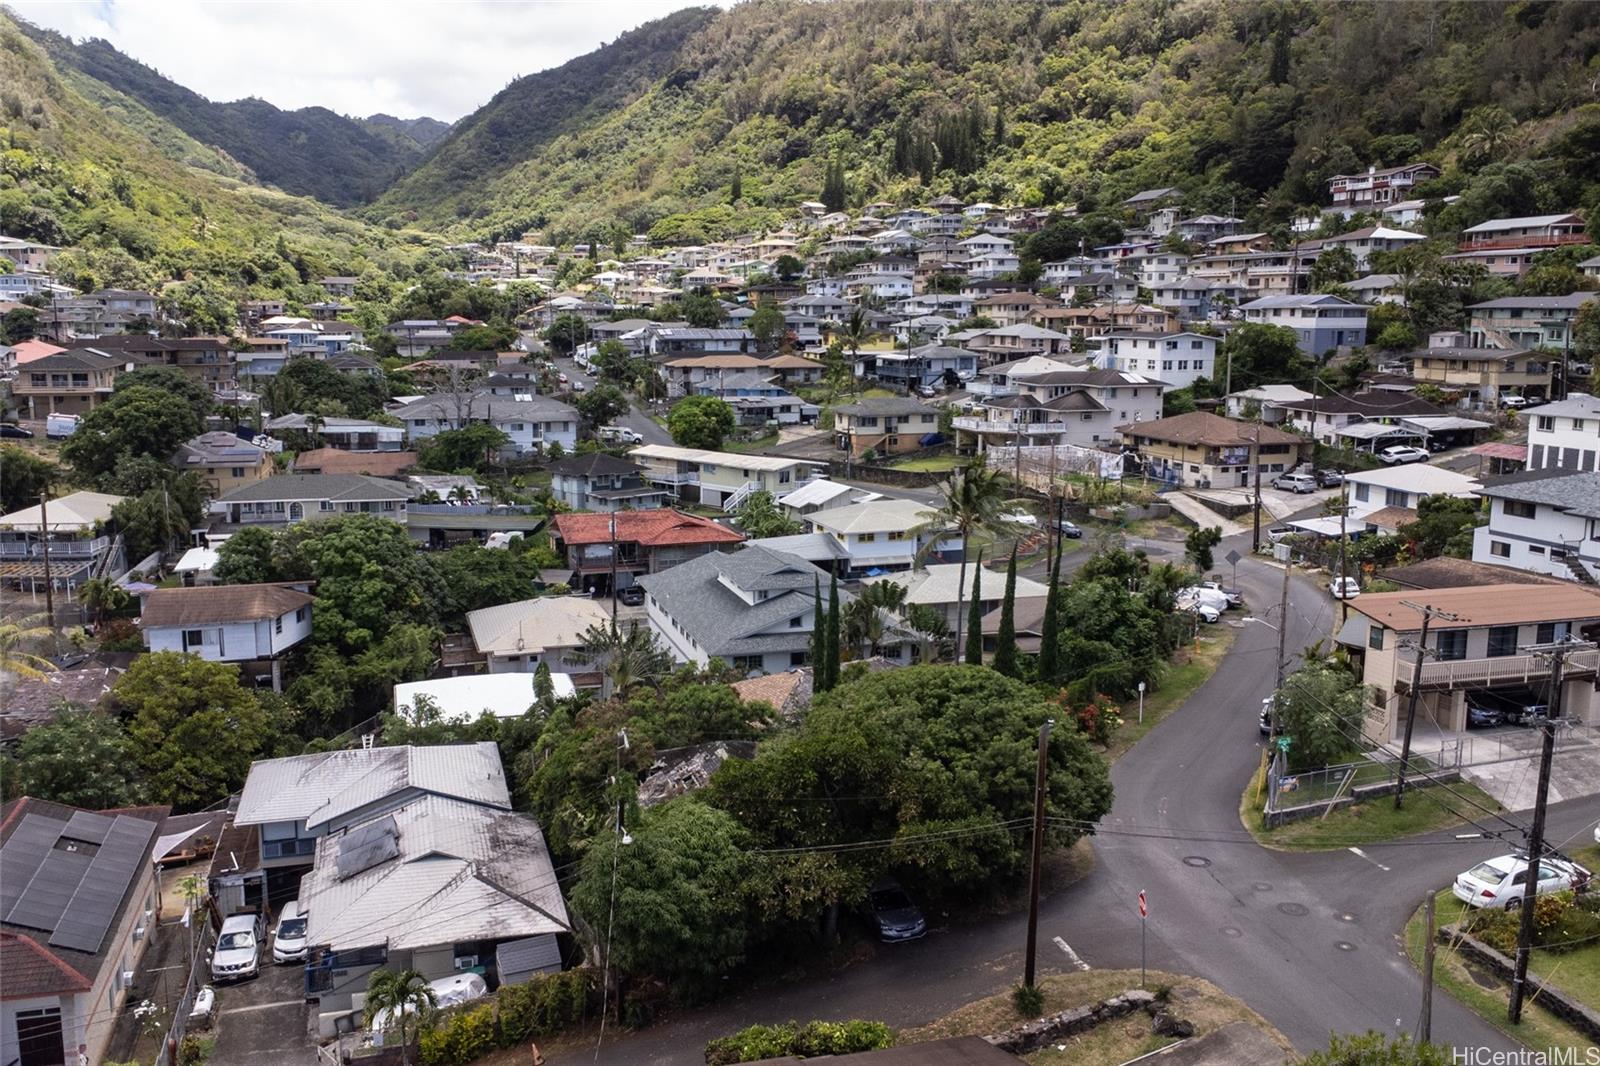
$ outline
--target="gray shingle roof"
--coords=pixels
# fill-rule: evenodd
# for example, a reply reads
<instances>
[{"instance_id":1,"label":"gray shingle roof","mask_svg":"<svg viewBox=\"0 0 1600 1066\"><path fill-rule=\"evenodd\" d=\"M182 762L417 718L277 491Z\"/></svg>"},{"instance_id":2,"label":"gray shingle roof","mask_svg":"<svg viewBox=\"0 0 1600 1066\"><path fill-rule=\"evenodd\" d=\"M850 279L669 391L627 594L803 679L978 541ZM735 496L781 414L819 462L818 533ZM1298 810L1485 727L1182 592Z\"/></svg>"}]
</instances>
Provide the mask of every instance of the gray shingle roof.
<instances>
[{"instance_id":1,"label":"gray shingle roof","mask_svg":"<svg viewBox=\"0 0 1600 1066\"><path fill-rule=\"evenodd\" d=\"M1541 469L1515 474L1485 482L1480 491L1481 495L1545 505L1580 517L1600 518L1600 472L1557 469Z\"/></svg>"},{"instance_id":2,"label":"gray shingle roof","mask_svg":"<svg viewBox=\"0 0 1600 1066\"><path fill-rule=\"evenodd\" d=\"M408 500L412 492L405 486L393 481L362 475L333 475L287 474L273 477L236 489L220 497L217 502L225 504L251 502L301 501L361 501Z\"/></svg>"}]
</instances>

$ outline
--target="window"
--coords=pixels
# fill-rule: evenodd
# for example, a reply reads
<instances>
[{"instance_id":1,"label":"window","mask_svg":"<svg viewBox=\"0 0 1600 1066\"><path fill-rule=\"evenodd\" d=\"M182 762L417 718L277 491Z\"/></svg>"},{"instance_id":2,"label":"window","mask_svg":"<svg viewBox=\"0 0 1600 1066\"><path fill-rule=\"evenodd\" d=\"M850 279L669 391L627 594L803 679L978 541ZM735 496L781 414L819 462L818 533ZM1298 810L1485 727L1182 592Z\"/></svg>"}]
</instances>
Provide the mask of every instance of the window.
<instances>
[{"instance_id":1,"label":"window","mask_svg":"<svg viewBox=\"0 0 1600 1066\"><path fill-rule=\"evenodd\" d=\"M1553 432L1555 428L1553 416L1539 416L1537 420L1537 427L1540 432Z\"/></svg>"},{"instance_id":2,"label":"window","mask_svg":"<svg viewBox=\"0 0 1600 1066\"><path fill-rule=\"evenodd\" d=\"M1570 635L1571 624L1567 622L1547 622L1538 625L1536 633L1536 643L1545 644L1567 639Z\"/></svg>"},{"instance_id":3,"label":"window","mask_svg":"<svg viewBox=\"0 0 1600 1066\"><path fill-rule=\"evenodd\" d=\"M1355 496L1358 501L1366 503L1369 499L1370 489L1369 485L1362 483L1357 483Z\"/></svg>"},{"instance_id":4,"label":"window","mask_svg":"<svg viewBox=\"0 0 1600 1066\"><path fill-rule=\"evenodd\" d=\"M1525 518L1530 519L1535 517L1537 512L1536 506L1528 501L1507 499L1503 501L1503 512L1509 517Z\"/></svg>"},{"instance_id":5,"label":"window","mask_svg":"<svg viewBox=\"0 0 1600 1066\"><path fill-rule=\"evenodd\" d=\"M1409 507L1410 503L1410 497L1409 493L1399 490L1391 488L1386 490L1385 499L1386 506L1397 507Z\"/></svg>"},{"instance_id":6,"label":"window","mask_svg":"<svg viewBox=\"0 0 1600 1066\"><path fill-rule=\"evenodd\" d=\"M295 613L295 619L297 623L301 623L305 622L308 616L308 607L300 607Z\"/></svg>"},{"instance_id":7,"label":"window","mask_svg":"<svg viewBox=\"0 0 1600 1066\"><path fill-rule=\"evenodd\" d=\"M1513 625L1491 627L1488 632L1487 657L1502 657L1517 654L1519 628Z\"/></svg>"},{"instance_id":8,"label":"window","mask_svg":"<svg viewBox=\"0 0 1600 1066\"><path fill-rule=\"evenodd\" d=\"M281 635L283 631L283 616L278 616L274 621L274 632Z\"/></svg>"},{"instance_id":9,"label":"window","mask_svg":"<svg viewBox=\"0 0 1600 1066\"><path fill-rule=\"evenodd\" d=\"M203 631L196 629L184 631L182 641L184 648L197 647L203 645Z\"/></svg>"},{"instance_id":10,"label":"window","mask_svg":"<svg viewBox=\"0 0 1600 1066\"><path fill-rule=\"evenodd\" d=\"M1466 658L1467 650L1467 629L1453 629L1438 631L1435 648L1437 660L1444 661L1462 660Z\"/></svg>"},{"instance_id":11,"label":"window","mask_svg":"<svg viewBox=\"0 0 1600 1066\"><path fill-rule=\"evenodd\" d=\"M1500 558L1509 558L1511 554L1510 545L1508 542L1491 540L1489 546L1491 555Z\"/></svg>"},{"instance_id":12,"label":"window","mask_svg":"<svg viewBox=\"0 0 1600 1066\"><path fill-rule=\"evenodd\" d=\"M1385 629L1380 625L1374 625L1369 628L1368 643L1370 649L1377 650L1382 650L1384 647L1384 639Z\"/></svg>"},{"instance_id":13,"label":"window","mask_svg":"<svg viewBox=\"0 0 1600 1066\"><path fill-rule=\"evenodd\" d=\"M858 543L873 543L876 539L876 533L864 533L858 535Z\"/></svg>"},{"instance_id":14,"label":"window","mask_svg":"<svg viewBox=\"0 0 1600 1066\"><path fill-rule=\"evenodd\" d=\"M319 501L319 511L330 512L335 509L332 501L327 500Z\"/></svg>"}]
</instances>

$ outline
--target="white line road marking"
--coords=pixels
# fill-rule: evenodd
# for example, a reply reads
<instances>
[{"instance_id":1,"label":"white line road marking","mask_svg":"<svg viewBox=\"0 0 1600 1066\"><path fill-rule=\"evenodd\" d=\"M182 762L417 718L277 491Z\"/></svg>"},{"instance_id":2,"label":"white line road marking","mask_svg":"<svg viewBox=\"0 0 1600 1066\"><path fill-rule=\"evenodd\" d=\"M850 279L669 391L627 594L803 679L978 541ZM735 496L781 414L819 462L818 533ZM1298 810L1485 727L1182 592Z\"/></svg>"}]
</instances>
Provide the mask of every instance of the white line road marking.
<instances>
[{"instance_id":1,"label":"white line road marking","mask_svg":"<svg viewBox=\"0 0 1600 1066\"><path fill-rule=\"evenodd\" d=\"M226 1015L259 1011L294 1005L304 1005L304 999L293 999L289 1000L278 1001L236 1008L220 1011L219 1014Z\"/></svg>"},{"instance_id":2,"label":"white line road marking","mask_svg":"<svg viewBox=\"0 0 1600 1066\"><path fill-rule=\"evenodd\" d=\"M1350 852L1376 866L1381 870L1387 872L1391 871L1389 867L1378 862L1369 856L1359 847L1352 846L1348 848Z\"/></svg>"},{"instance_id":3,"label":"white line road marking","mask_svg":"<svg viewBox=\"0 0 1600 1066\"><path fill-rule=\"evenodd\" d=\"M1092 968L1079 957L1075 951L1060 936L1053 937L1054 942L1066 955L1071 963L1080 971L1088 971Z\"/></svg>"}]
</instances>

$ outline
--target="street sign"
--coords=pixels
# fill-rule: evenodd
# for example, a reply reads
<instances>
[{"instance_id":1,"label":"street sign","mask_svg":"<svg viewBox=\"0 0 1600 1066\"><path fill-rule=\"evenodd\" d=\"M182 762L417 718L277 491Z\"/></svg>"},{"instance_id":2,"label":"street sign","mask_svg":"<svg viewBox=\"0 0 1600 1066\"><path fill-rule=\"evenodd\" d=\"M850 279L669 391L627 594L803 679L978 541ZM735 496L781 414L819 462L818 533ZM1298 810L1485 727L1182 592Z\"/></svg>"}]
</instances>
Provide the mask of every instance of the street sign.
<instances>
[{"instance_id":1,"label":"street sign","mask_svg":"<svg viewBox=\"0 0 1600 1066\"><path fill-rule=\"evenodd\" d=\"M1231 565L1235 565L1240 561L1242 557L1236 549L1231 549L1223 558Z\"/></svg>"},{"instance_id":2,"label":"street sign","mask_svg":"<svg viewBox=\"0 0 1600 1066\"><path fill-rule=\"evenodd\" d=\"M1291 745L1291 737L1287 736L1280 736L1277 740L1277 744L1280 751L1287 752Z\"/></svg>"},{"instance_id":3,"label":"street sign","mask_svg":"<svg viewBox=\"0 0 1600 1066\"><path fill-rule=\"evenodd\" d=\"M1148 918L1148 909L1145 890L1141 890L1138 895L1138 902L1141 919Z\"/></svg>"}]
</instances>

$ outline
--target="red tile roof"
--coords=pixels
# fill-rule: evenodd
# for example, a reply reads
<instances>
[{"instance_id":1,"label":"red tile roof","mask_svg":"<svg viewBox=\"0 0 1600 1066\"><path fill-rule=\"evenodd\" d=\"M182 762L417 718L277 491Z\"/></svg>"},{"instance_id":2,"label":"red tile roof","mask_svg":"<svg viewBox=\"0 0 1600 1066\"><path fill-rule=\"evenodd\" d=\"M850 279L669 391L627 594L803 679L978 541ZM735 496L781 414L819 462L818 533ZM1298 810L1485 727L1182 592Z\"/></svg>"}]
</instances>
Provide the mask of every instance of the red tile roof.
<instances>
[{"instance_id":1,"label":"red tile roof","mask_svg":"<svg viewBox=\"0 0 1600 1066\"><path fill-rule=\"evenodd\" d=\"M69 964L27 935L0 931L0 972L5 975L0 987L0 999L10 1000L91 991L92 983Z\"/></svg>"},{"instance_id":2,"label":"red tile roof","mask_svg":"<svg viewBox=\"0 0 1600 1066\"><path fill-rule=\"evenodd\" d=\"M676 545L736 543L744 540L743 534L709 520L668 508L616 512L616 539L621 542L635 542L648 547ZM568 513L555 516L554 522L558 539L569 545L607 544L612 538L610 526L611 515L600 513Z\"/></svg>"}]
</instances>

